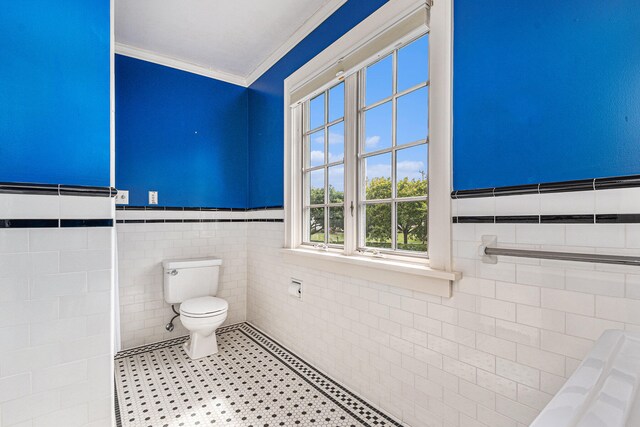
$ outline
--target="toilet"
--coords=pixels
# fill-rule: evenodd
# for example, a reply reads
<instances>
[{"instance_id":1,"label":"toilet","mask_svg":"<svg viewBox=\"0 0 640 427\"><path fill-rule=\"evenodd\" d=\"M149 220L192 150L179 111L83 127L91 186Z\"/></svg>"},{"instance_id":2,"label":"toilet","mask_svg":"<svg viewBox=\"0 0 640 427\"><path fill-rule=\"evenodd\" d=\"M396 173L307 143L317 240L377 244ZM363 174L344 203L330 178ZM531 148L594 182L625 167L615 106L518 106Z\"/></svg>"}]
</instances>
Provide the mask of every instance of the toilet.
<instances>
[{"instance_id":1,"label":"toilet","mask_svg":"<svg viewBox=\"0 0 640 427\"><path fill-rule=\"evenodd\" d=\"M219 271L222 260L217 258L200 258L163 261L164 279L164 300L170 304L180 304L180 319L182 324L190 333L190 340L184 344L184 348L190 359L197 359L218 353L217 341L215 331L226 320L228 308L228 302L223 299L215 297L218 291Z\"/></svg>"}]
</instances>

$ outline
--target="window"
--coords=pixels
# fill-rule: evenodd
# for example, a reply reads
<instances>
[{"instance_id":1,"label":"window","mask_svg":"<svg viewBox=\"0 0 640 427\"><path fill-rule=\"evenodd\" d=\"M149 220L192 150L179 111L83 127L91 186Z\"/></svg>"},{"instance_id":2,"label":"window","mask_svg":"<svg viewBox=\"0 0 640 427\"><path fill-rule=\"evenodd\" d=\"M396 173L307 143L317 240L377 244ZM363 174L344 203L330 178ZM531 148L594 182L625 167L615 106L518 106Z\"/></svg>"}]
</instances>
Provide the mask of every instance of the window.
<instances>
[{"instance_id":1,"label":"window","mask_svg":"<svg viewBox=\"0 0 640 427\"><path fill-rule=\"evenodd\" d=\"M343 248L345 240L345 214L356 216L345 203L357 205L356 226L346 232L357 233L347 237L356 242L356 249L363 253L427 256L428 106L428 34L424 34L357 71L351 78L359 89L345 94L345 83L341 82L304 101L302 110L303 134L303 223L304 229L302 243L323 248ZM345 181L349 175L356 183L356 191L351 197L345 198ZM346 104L357 110L352 116L357 120L345 121L345 97L354 98ZM345 138L345 126L358 129L355 138ZM353 147L352 156L345 159L345 144Z\"/></svg>"},{"instance_id":2,"label":"window","mask_svg":"<svg viewBox=\"0 0 640 427\"><path fill-rule=\"evenodd\" d=\"M305 103L305 110L304 159L304 171L303 175L304 189L305 242L339 247L344 244L344 148L345 143L344 104L344 83L340 83Z\"/></svg>"},{"instance_id":3,"label":"window","mask_svg":"<svg viewBox=\"0 0 640 427\"><path fill-rule=\"evenodd\" d=\"M398 0L388 3L285 80L285 254L293 262L443 296L449 296L451 281L461 276L451 270L451 102L452 12L450 2L439 2L434 7L426 0Z\"/></svg>"},{"instance_id":4,"label":"window","mask_svg":"<svg viewBox=\"0 0 640 427\"><path fill-rule=\"evenodd\" d=\"M359 72L360 88L358 157L360 174L358 189L359 203L358 250L376 248L383 252L427 255L428 239L427 205L428 195L428 34L420 37L365 68Z\"/></svg>"}]
</instances>

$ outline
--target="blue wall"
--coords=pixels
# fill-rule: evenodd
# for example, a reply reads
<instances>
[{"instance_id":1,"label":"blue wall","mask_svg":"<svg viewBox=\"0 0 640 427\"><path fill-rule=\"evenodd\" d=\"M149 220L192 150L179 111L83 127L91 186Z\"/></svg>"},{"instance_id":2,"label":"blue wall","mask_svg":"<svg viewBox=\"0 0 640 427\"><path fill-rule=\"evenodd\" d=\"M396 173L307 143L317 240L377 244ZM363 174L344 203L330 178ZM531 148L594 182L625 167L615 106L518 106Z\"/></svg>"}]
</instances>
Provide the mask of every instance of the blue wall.
<instances>
[{"instance_id":1,"label":"blue wall","mask_svg":"<svg viewBox=\"0 0 640 427\"><path fill-rule=\"evenodd\" d=\"M454 69L454 186L456 190L632 174L640 174L640 2L636 0L541 0L530 2L507 0L455 0Z\"/></svg>"},{"instance_id":2,"label":"blue wall","mask_svg":"<svg viewBox=\"0 0 640 427\"><path fill-rule=\"evenodd\" d=\"M4 59L0 65L0 181L52 183L83 185L109 185L110 126L110 4L108 0L93 1L79 0L32 0L4 2L0 16L0 50Z\"/></svg>"},{"instance_id":3,"label":"blue wall","mask_svg":"<svg viewBox=\"0 0 640 427\"><path fill-rule=\"evenodd\" d=\"M507 0L455 0L454 49L454 189L464 189L635 174L640 174L640 6L637 0L568 0L560 2L553 0L524 3ZM146 204L146 190L159 189L161 204L180 205L248 206L257 207L283 204L283 83L285 78L385 3L384 0L350 0L247 89L125 58L118 58L118 71L127 78L118 77L118 113L117 186L132 190L132 204ZM125 123L123 117L138 118Z\"/></svg>"},{"instance_id":4,"label":"blue wall","mask_svg":"<svg viewBox=\"0 0 640 427\"><path fill-rule=\"evenodd\" d=\"M284 79L319 53L384 4L387 0L349 0L273 66L249 87L249 165L250 181L248 207L276 206L283 204L284 111Z\"/></svg>"},{"instance_id":5,"label":"blue wall","mask_svg":"<svg viewBox=\"0 0 640 427\"><path fill-rule=\"evenodd\" d=\"M116 55L116 188L130 191L130 205L148 205L148 190L159 190L159 206L245 207L247 203L247 95L248 89L224 82L139 60Z\"/></svg>"}]
</instances>

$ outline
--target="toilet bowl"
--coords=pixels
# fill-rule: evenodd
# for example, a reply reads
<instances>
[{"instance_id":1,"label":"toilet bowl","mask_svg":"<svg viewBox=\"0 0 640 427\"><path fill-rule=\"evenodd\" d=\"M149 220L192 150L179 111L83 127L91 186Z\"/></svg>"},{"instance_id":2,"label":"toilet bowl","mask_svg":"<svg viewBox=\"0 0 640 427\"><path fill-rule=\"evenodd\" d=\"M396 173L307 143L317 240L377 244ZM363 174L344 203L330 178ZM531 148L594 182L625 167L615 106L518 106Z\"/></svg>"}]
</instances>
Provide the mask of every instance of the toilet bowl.
<instances>
[{"instance_id":1,"label":"toilet bowl","mask_svg":"<svg viewBox=\"0 0 640 427\"><path fill-rule=\"evenodd\" d=\"M215 331L227 319L228 302L223 299L213 296L217 294L219 281L219 271L222 261L217 258L194 258L196 259L173 260L167 260L163 262L164 273L164 297L166 302L170 304L180 304L180 320L183 325L190 333L190 339L185 343L184 348L188 356L192 359L197 359L217 353L218 349Z\"/></svg>"},{"instance_id":2,"label":"toilet bowl","mask_svg":"<svg viewBox=\"0 0 640 427\"><path fill-rule=\"evenodd\" d=\"M197 359L211 355L218 352L216 330L227 319L228 303L223 299L210 296L205 296L186 300L180 305L180 319L182 324L190 333L190 339L184 345L184 350L191 359Z\"/></svg>"}]
</instances>

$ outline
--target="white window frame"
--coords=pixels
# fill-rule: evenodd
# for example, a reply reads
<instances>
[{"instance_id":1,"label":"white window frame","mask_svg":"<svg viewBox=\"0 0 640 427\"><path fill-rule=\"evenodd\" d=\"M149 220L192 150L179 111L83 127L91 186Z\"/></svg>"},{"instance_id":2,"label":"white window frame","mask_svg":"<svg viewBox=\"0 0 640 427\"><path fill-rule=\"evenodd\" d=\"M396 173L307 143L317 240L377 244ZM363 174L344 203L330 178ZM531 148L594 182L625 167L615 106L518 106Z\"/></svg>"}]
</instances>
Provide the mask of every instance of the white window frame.
<instances>
[{"instance_id":1,"label":"white window frame","mask_svg":"<svg viewBox=\"0 0 640 427\"><path fill-rule=\"evenodd\" d=\"M284 83L285 127L285 159L284 164L285 186L285 259L291 262L445 297L450 297L452 282L460 278L460 274L452 270L451 216L452 144L452 0L438 0L429 9L429 0L395 0L386 4L341 38L286 79ZM351 200L357 209L357 178L355 173L345 173L345 248L322 251L302 245L303 223L302 136L302 105L297 98L303 93L310 98L334 85L345 76L345 122L357 123L358 117L347 117L347 114L357 114L357 109L349 102L356 102L357 84L356 71L374 61L375 57L367 57L346 71L344 66L345 58L356 58L368 43L390 43L378 50L378 58L385 56L401 43L412 40L429 30L430 96L429 117L429 218L429 259L389 256L381 259L359 254L357 250L356 215L350 215ZM356 140L356 128L345 127L345 171L347 158L356 159L357 147L346 142ZM389 39L389 33L411 21L415 27L416 18L422 21L420 26L411 29L400 39Z\"/></svg>"},{"instance_id":2,"label":"white window frame","mask_svg":"<svg viewBox=\"0 0 640 427\"><path fill-rule=\"evenodd\" d=\"M359 79L358 131L359 135L357 146L357 159L354 159L354 166L357 171L358 187L357 199L352 201L357 204L358 210L357 219L358 223L357 238L358 250L370 250L366 245L366 213L365 206L381 203L390 204L391 208L391 228L395 231L397 226L397 202L428 201L428 194L421 196L398 198L397 193L396 157L398 151L421 145L428 144L429 140L428 136L422 139L399 145L397 143L397 100L404 96L429 86L429 79L423 82L399 92L397 91L398 59L397 51L429 33L425 32L407 40L399 46L394 46L391 52L382 51L377 56L376 61L391 55L393 64L392 69L393 89L391 95L370 105L366 105L366 69L373 64L368 64L362 69L358 71ZM366 141L365 116L366 112L388 102L392 102L392 143L388 148L367 152L363 149ZM367 158L387 153L391 155L391 196L383 200L366 200L365 194L366 190L363 184L366 177L364 164ZM405 257L428 257L427 252L414 252L398 250L397 245L397 233L391 232L392 245L390 249L385 248L375 249L381 254L401 260L410 260Z\"/></svg>"},{"instance_id":3,"label":"white window frame","mask_svg":"<svg viewBox=\"0 0 640 427\"><path fill-rule=\"evenodd\" d=\"M324 228L325 240L322 244L327 245L326 248L334 247L342 250L343 244L331 244L328 239L330 227L330 210L335 208L339 203L331 202L329 190L329 169L341 165L346 170L347 157L343 155L342 161L329 162L329 131L331 127L341 124L344 126L344 132L347 132L345 115L339 118L329 122L329 94L331 89L342 82L337 82L321 92L325 94L324 103L324 111L325 121L323 125L312 129L310 127L310 102L305 102L302 112L304 116L302 120L305 127L302 136L305 153L307 153L307 148L311 143L311 136L322 129L324 132L324 152L325 158L322 165L308 166L304 154L302 160L303 170L302 175L304 180L308 177L310 178L311 171L324 170L324 200L322 204L315 204L309 208L325 208L325 213ZM306 211L302 211L305 218L303 226L302 236L309 236L309 224L307 221ZM310 185L304 184L303 194L304 202L303 209L307 208L306 200L309 198ZM302 239L301 245L313 245L317 246L321 243L310 242L306 242ZM342 207L344 212L345 202L343 202Z\"/></svg>"}]
</instances>

